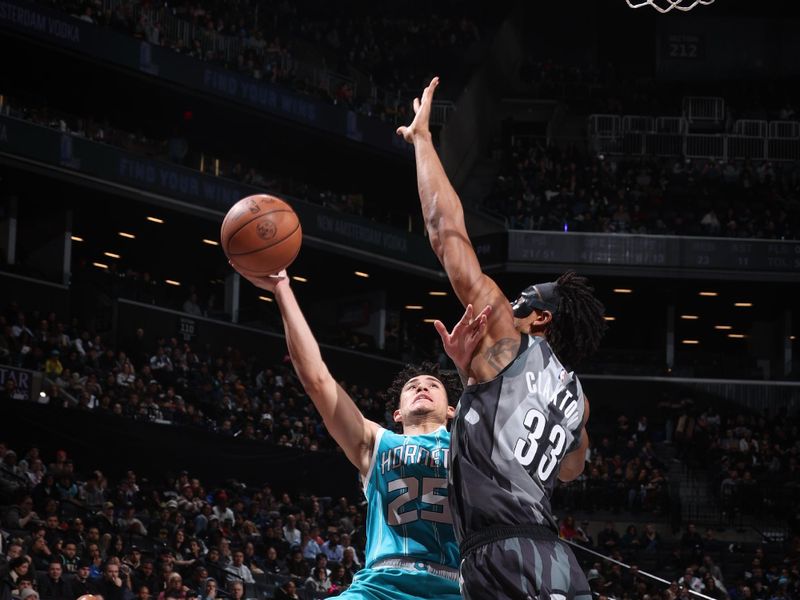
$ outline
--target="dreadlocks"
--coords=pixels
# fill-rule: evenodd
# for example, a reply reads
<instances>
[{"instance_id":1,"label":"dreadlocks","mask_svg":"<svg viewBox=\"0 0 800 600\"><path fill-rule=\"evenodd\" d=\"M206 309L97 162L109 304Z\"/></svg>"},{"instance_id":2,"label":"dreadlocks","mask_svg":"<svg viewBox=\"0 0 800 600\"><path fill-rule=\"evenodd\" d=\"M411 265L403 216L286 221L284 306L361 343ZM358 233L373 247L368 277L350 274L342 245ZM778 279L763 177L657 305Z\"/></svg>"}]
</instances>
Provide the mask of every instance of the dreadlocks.
<instances>
[{"instance_id":1,"label":"dreadlocks","mask_svg":"<svg viewBox=\"0 0 800 600\"><path fill-rule=\"evenodd\" d=\"M428 375L437 378L443 385L446 392L449 405L454 406L457 404L462 391L461 383L457 374L450 372L444 372L440 371L439 365L431 362L424 362L419 365L408 365L401 371L397 375L387 390L387 402L388 408L392 411L397 408L397 403L404 385L412 378L424 375Z\"/></svg>"},{"instance_id":2,"label":"dreadlocks","mask_svg":"<svg viewBox=\"0 0 800 600\"><path fill-rule=\"evenodd\" d=\"M560 297L559 307L546 331L547 340L560 360L570 367L575 367L584 359L596 351L607 328L604 318L604 306L593 294L594 288L589 285L587 279L570 270L557 279L557 290Z\"/></svg>"}]
</instances>

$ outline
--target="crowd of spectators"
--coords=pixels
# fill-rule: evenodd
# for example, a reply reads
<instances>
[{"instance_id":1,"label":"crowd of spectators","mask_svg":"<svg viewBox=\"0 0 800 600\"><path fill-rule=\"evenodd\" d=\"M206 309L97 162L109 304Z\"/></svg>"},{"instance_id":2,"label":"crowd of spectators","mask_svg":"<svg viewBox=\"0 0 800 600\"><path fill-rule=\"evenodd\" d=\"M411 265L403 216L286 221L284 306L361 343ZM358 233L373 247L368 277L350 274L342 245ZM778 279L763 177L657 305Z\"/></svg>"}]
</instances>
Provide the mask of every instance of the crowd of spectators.
<instances>
[{"instance_id":1,"label":"crowd of spectators","mask_svg":"<svg viewBox=\"0 0 800 600\"><path fill-rule=\"evenodd\" d=\"M343 498L336 499L305 493L275 492L268 483L252 487L236 481L211 486L186 471L162 480L149 480L130 470L116 480L110 480L100 469L76 464L67 451L60 450L50 458L33 446L18 452L0 442L0 490L7 500L9 486L15 490L0 512L0 600L72 600L85 593L99 594L106 600L191 599L324 598L344 591L364 564L365 506ZM722 541L711 527L702 532L690 523L678 537L655 524L629 525L623 533L613 522L591 523L566 515L560 522L560 537L573 543L595 597L633 600L690 598L689 589L722 600L791 600L800 597L800 539L783 544L743 545ZM654 573L672 583L666 586L644 573Z\"/></svg>"},{"instance_id":2,"label":"crowd of spectators","mask_svg":"<svg viewBox=\"0 0 800 600\"><path fill-rule=\"evenodd\" d=\"M276 493L268 484L252 487L233 481L212 489L186 471L165 481L150 481L130 470L118 481L111 481L98 469L82 472L65 450L59 450L51 462L35 446L18 453L0 442L0 491L6 500L9 485L15 487L11 503L5 503L0 516L0 600L72 600L85 593L99 594L104 600L195 599L231 598L238 600L261 598L324 598L344 591L362 566L365 535L364 507L346 500L302 494Z\"/></svg>"},{"instance_id":3,"label":"crowd of spectators","mask_svg":"<svg viewBox=\"0 0 800 600\"><path fill-rule=\"evenodd\" d=\"M626 415L619 415L614 428L605 435L601 433L602 421L593 424L593 430L587 455L587 463L584 473L576 480L568 484L560 484L555 491L554 504L563 507L579 507L586 512L604 511L666 515L669 511L669 493L664 464L656 453L653 442L654 434L646 416L639 416L633 424Z\"/></svg>"},{"instance_id":4,"label":"crowd of spectators","mask_svg":"<svg viewBox=\"0 0 800 600\"><path fill-rule=\"evenodd\" d=\"M39 402L118 415L128 418L200 428L243 439L260 440L310 451L331 450L335 447L312 403L307 399L287 357L281 365L261 365L256 357L244 355L233 347L198 349L176 338L160 338L154 343L147 343L144 329L137 329L131 339L121 341L119 349L112 347L102 337L82 328L77 321L62 324L54 314L25 313L12 303L0 317L0 363L43 372L49 381ZM345 383L346 388L367 418L389 425L393 422L384 392ZM10 377L0 395L0 400L15 397L14 382Z\"/></svg>"},{"instance_id":5,"label":"crowd of spectators","mask_svg":"<svg viewBox=\"0 0 800 600\"><path fill-rule=\"evenodd\" d=\"M456 4L439 7L441 15L419 2L401 5L365 5L355 0L335 7L312 1L296 3L274 0L267 2L217 2L201 0L159 6L137 0L53 0L48 3L85 21L115 29L197 59L215 63L258 79L284 85L372 117L399 123L406 118L410 101L432 74L426 68L435 56L437 65L462 62L467 51L477 45L482 37L477 23L485 21L471 15L466 7Z\"/></svg>"},{"instance_id":6,"label":"crowd of spectators","mask_svg":"<svg viewBox=\"0 0 800 600\"><path fill-rule=\"evenodd\" d=\"M688 405L676 423L676 443L683 459L690 462L702 457L704 468L708 469L710 490L719 500L725 521L731 523L739 522L741 516L791 514L800 488L800 418L790 417L784 409L772 415L736 410L720 411L714 408L698 409Z\"/></svg>"},{"instance_id":7,"label":"crowd of spectators","mask_svg":"<svg viewBox=\"0 0 800 600\"><path fill-rule=\"evenodd\" d=\"M215 158L210 154L191 147L187 139L176 130L171 135L158 138L149 137L141 130L137 132L125 131L113 126L107 118L98 119L92 116L77 116L54 109L46 104L20 101L6 95L0 95L0 113L92 141L111 145L136 154L170 162L199 170L209 176L221 177L279 194L299 198L341 212L359 215L364 215L364 197L362 193L337 192L273 173L268 173L259 167L233 156Z\"/></svg>"},{"instance_id":8,"label":"crowd of spectators","mask_svg":"<svg viewBox=\"0 0 800 600\"><path fill-rule=\"evenodd\" d=\"M484 207L490 212L505 217L511 229L624 233L696 235L779 239L797 239L800 234L800 168L794 164L781 165L765 162L759 164L749 161L721 164L715 161L698 162L655 158L632 159L591 156L581 150L546 147L529 138L516 138L506 157L492 192L485 201Z\"/></svg>"},{"instance_id":9,"label":"crowd of spectators","mask_svg":"<svg viewBox=\"0 0 800 600\"><path fill-rule=\"evenodd\" d=\"M663 535L653 523L646 523L641 531L633 523L622 532L610 521L593 534L587 522L576 524L573 518L569 516L561 521L561 537L612 559L607 561L578 547L575 554L586 568L587 578L595 597L607 600L613 598L635 600L669 600L693 598L692 591L719 600L787 600L800 598L800 538L795 538L787 544L743 544L723 542L710 527L701 533L693 523L688 523L680 536ZM671 582L668 586L649 575L655 575Z\"/></svg>"}]
</instances>

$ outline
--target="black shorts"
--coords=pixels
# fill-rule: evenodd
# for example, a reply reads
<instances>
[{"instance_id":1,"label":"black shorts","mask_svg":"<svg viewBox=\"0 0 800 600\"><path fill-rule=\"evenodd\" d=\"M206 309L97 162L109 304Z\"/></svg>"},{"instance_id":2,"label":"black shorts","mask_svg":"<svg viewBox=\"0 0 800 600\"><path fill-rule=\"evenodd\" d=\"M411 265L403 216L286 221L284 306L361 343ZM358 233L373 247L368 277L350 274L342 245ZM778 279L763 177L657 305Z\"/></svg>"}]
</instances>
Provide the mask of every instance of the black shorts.
<instances>
[{"instance_id":1,"label":"black shorts","mask_svg":"<svg viewBox=\"0 0 800 600\"><path fill-rule=\"evenodd\" d=\"M592 596L585 574L570 548L553 533L533 530L524 537L502 537L502 533L495 533L486 544L474 536L463 543L461 567L461 590L464 600L591 600ZM520 533L520 528L509 529L509 533Z\"/></svg>"}]
</instances>

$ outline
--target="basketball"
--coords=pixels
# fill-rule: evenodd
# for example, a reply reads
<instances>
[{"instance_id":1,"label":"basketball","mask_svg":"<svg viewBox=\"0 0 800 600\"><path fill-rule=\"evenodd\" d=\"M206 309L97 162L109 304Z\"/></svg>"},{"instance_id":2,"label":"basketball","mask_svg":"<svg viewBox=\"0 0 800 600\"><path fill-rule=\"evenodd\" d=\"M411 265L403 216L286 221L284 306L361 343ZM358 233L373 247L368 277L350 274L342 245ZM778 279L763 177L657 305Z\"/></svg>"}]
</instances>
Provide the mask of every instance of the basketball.
<instances>
[{"instance_id":1,"label":"basketball","mask_svg":"<svg viewBox=\"0 0 800 600\"><path fill-rule=\"evenodd\" d=\"M281 199L268 195L252 195L244 198L233 205L223 221L220 235L222 248L234 267L248 275L263 276L272 275L286 268L294 261L300 249L302 240L302 231L298 217L291 207Z\"/></svg>"}]
</instances>

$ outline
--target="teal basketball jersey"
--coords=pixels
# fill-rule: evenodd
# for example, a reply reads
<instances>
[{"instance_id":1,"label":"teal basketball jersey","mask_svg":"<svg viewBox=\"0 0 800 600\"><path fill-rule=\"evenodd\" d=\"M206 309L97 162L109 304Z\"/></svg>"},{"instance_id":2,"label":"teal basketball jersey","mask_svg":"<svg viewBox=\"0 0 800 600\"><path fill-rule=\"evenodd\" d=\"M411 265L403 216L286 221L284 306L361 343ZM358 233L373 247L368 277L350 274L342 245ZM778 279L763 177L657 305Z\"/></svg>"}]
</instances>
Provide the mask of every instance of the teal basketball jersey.
<instances>
[{"instance_id":1,"label":"teal basketball jersey","mask_svg":"<svg viewBox=\"0 0 800 600\"><path fill-rule=\"evenodd\" d=\"M422 435L400 435L382 428L378 431L369 470L363 481L363 490L368 503L366 564L368 568L377 561L388 558L403 558L441 564L457 569L459 565L459 551L454 535L447 490L449 459L450 434L444 426L434 432Z\"/></svg>"}]
</instances>

